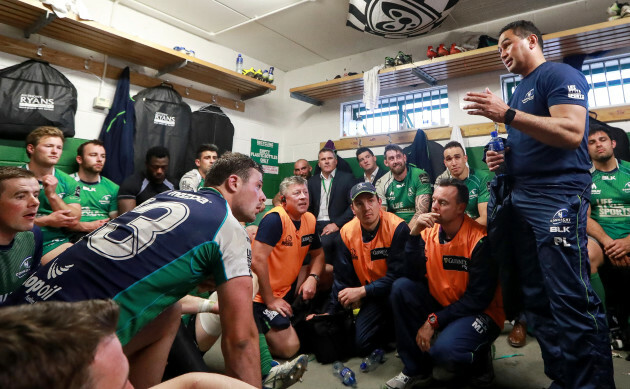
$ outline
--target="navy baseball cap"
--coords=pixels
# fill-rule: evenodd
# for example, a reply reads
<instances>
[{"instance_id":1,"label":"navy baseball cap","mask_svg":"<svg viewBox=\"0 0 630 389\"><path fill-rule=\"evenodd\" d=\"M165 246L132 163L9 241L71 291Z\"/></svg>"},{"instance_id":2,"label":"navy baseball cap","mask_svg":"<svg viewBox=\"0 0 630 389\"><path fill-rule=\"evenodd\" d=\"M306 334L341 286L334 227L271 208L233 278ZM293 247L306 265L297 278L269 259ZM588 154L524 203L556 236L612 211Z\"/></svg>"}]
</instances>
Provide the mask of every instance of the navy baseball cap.
<instances>
[{"instance_id":1,"label":"navy baseball cap","mask_svg":"<svg viewBox=\"0 0 630 389\"><path fill-rule=\"evenodd\" d=\"M376 195L377 194L376 189L371 183L367 182L362 182L355 185L351 188L350 195L351 201L355 201L353 200L360 194L364 193L368 193Z\"/></svg>"}]
</instances>

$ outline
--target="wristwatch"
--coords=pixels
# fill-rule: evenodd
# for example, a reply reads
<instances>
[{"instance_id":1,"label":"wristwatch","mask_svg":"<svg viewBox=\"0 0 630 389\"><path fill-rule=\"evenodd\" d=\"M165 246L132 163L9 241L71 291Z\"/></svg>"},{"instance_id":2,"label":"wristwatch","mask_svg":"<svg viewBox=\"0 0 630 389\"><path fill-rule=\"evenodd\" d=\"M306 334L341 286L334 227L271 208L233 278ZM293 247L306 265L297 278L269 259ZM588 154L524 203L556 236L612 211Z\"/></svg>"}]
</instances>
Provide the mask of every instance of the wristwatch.
<instances>
[{"instance_id":1,"label":"wristwatch","mask_svg":"<svg viewBox=\"0 0 630 389\"><path fill-rule=\"evenodd\" d=\"M320 278L317 274L313 273L309 274L310 277L311 275L314 279L315 277L316 282L319 283L320 279Z\"/></svg>"},{"instance_id":2,"label":"wristwatch","mask_svg":"<svg viewBox=\"0 0 630 389\"><path fill-rule=\"evenodd\" d=\"M510 125L510 124L513 120L516 114L516 111L510 108L505 112L504 117L504 124L506 125Z\"/></svg>"},{"instance_id":3,"label":"wristwatch","mask_svg":"<svg viewBox=\"0 0 630 389\"><path fill-rule=\"evenodd\" d=\"M433 329L437 329L439 326L437 317L435 313L431 313L428 317L427 320Z\"/></svg>"}]
</instances>

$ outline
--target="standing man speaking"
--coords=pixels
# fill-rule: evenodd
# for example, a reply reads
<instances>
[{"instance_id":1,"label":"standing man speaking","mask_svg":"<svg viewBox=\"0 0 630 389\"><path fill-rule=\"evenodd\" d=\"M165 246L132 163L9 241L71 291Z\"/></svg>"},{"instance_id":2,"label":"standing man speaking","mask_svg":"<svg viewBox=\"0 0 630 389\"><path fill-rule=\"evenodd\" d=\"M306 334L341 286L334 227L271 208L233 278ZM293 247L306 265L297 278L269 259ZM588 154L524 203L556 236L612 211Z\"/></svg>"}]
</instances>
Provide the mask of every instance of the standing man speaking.
<instances>
[{"instance_id":1,"label":"standing man speaking","mask_svg":"<svg viewBox=\"0 0 630 389\"><path fill-rule=\"evenodd\" d=\"M567 65L545 61L541 32L529 21L518 21L509 24L500 31L499 54L508 71L524 76L507 105L488 89L480 93L469 92L465 98L470 104L464 107L472 115L480 115L506 125L508 137L505 157L492 151L487 151L486 158L490 170L495 171L505 159L506 173L493 181L488 209L489 235L495 258L503 259L501 275L505 294L509 292L506 277L520 284L520 297L524 305L528 325L532 327L541 347L546 373L553 381L552 388L614 388L608 329L602 304L594 293L589 280L590 267L587 252L586 224L591 185L590 166L587 145L588 128L587 103L588 84L582 73ZM505 308L516 308L512 302L505 302Z\"/></svg>"}]
</instances>

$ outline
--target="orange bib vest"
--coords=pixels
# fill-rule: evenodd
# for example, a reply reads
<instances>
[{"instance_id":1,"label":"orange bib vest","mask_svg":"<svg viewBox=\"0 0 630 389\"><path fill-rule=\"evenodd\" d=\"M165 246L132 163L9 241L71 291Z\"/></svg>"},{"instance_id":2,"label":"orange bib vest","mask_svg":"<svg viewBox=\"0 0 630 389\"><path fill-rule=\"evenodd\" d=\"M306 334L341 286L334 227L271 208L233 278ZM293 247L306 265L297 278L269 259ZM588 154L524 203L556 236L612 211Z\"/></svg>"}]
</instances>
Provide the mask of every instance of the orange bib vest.
<instances>
[{"instance_id":1,"label":"orange bib vest","mask_svg":"<svg viewBox=\"0 0 630 389\"><path fill-rule=\"evenodd\" d=\"M341 238L351 254L352 263L356 274L362 285L366 285L376 280L385 276L387 271L387 260L393 237L397 227L404 220L394 214L380 210L380 222L379 229L376 235L370 242L364 243L362 240L362 235L361 226L358 218L354 218L343 227L340 232Z\"/></svg>"},{"instance_id":2,"label":"orange bib vest","mask_svg":"<svg viewBox=\"0 0 630 389\"><path fill-rule=\"evenodd\" d=\"M479 241L486 236L486 229L465 215L463 224L454 238L449 242L440 245L439 236L440 227L437 223L430 229L422 230L421 235L426 244L425 248L427 277L431 295L443 306L447 306L462 298L468 285L469 277L468 269L474 248ZM503 328L505 317L502 305L502 298L500 288L497 281L497 286L494 298L484 312L492 318L499 327Z\"/></svg>"},{"instance_id":3,"label":"orange bib vest","mask_svg":"<svg viewBox=\"0 0 630 389\"><path fill-rule=\"evenodd\" d=\"M296 281L304 259L314 239L316 220L313 214L307 212L301 216L301 220L300 228L296 230L295 225L285 210L282 206L276 206L264 215L276 212L280 217L282 224L282 234L280 240L273 249L268 259L268 271L270 282L274 297L279 298L283 298L290 290L292 284ZM254 301L263 303L264 302L260 293L255 296Z\"/></svg>"}]
</instances>

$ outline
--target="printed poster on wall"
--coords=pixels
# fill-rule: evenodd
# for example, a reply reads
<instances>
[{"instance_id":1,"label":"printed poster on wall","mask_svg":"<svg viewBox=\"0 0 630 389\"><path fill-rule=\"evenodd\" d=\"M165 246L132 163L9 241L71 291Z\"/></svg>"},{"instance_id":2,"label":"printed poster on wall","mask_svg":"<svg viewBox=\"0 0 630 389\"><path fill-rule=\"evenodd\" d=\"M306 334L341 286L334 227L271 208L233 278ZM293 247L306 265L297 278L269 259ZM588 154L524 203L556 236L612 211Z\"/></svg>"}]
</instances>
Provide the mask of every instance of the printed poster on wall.
<instances>
[{"instance_id":1,"label":"printed poster on wall","mask_svg":"<svg viewBox=\"0 0 630 389\"><path fill-rule=\"evenodd\" d=\"M278 153L279 145L278 143L255 139L251 139L251 150L250 155L252 159L262 165L264 173L277 175L279 171L278 158Z\"/></svg>"}]
</instances>

